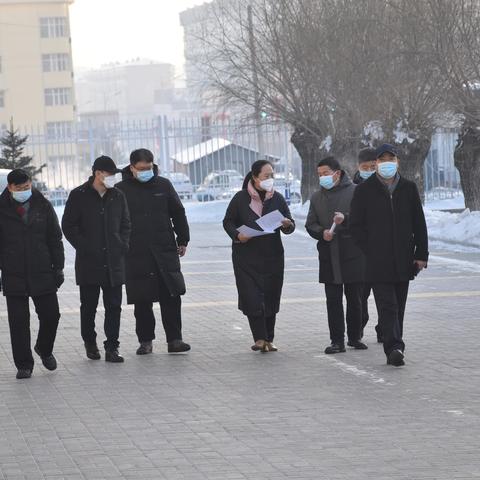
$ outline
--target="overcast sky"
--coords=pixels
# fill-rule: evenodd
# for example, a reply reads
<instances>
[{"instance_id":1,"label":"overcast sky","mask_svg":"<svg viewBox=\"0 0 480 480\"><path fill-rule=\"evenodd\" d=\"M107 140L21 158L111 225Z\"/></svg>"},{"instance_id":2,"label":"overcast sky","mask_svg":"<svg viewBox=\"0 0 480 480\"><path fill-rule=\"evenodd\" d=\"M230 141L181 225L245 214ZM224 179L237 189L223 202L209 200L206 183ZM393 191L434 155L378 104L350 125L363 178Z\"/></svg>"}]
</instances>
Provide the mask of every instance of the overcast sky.
<instances>
[{"instance_id":1,"label":"overcast sky","mask_svg":"<svg viewBox=\"0 0 480 480\"><path fill-rule=\"evenodd\" d=\"M96 67L109 62L121 62L138 57L176 64L178 73L183 62L183 31L179 22L179 11L207 2L207 0L76 0L70 8L73 56L75 68Z\"/></svg>"}]
</instances>

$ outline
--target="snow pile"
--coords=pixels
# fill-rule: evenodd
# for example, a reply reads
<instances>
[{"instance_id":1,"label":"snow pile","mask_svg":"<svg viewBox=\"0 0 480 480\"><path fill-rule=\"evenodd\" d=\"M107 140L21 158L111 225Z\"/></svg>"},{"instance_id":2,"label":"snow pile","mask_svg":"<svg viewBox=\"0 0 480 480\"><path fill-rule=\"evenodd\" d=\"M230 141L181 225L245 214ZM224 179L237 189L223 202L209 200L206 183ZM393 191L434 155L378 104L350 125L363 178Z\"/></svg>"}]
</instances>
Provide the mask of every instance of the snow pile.
<instances>
[{"instance_id":1,"label":"snow pile","mask_svg":"<svg viewBox=\"0 0 480 480\"><path fill-rule=\"evenodd\" d=\"M462 213L450 213L426 209L425 214L429 232L429 238L433 240L437 240L449 243L461 244L467 246L480 247L480 212L471 212L467 209Z\"/></svg>"},{"instance_id":2,"label":"snow pile","mask_svg":"<svg viewBox=\"0 0 480 480\"><path fill-rule=\"evenodd\" d=\"M185 202L184 205L189 223L218 223L222 222L230 200L217 200L219 201L201 202Z\"/></svg>"},{"instance_id":3,"label":"snow pile","mask_svg":"<svg viewBox=\"0 0 480 480\"><path fill-rule=\"evenodd\" d=\"M453 198L446 198L442 199L432 200L426 199L426 208L434 210L442 210L461 209L465 209L465 202L463 194L461 194Z\"/></svg>"}]
</instances>

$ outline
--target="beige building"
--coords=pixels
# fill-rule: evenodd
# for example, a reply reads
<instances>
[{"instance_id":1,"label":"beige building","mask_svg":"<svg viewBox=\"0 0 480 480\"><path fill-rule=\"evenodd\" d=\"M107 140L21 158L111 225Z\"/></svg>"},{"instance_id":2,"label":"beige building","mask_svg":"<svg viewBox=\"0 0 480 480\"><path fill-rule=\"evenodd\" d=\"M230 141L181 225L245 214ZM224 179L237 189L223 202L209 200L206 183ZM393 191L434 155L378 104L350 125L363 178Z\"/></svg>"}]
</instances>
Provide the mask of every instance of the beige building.
<instances>
[{"instance_id":1,"label":"beige building","mask_svg":"<svg viewBox=\"0 0 480 480\"><path fill-rule=\"evenodd\" d=\"M72 136L76 114L69 18L69 6L75 0L0 0L0 128L7 126L13 117L14 126L31 136L31 149L37 164L44 163L48 165L43 180L50 185L58 183L56 179L67 166L76 159L76 145L64 141ZM63 139L61 148L55 141Z\"/></svg>"}]
</instances>

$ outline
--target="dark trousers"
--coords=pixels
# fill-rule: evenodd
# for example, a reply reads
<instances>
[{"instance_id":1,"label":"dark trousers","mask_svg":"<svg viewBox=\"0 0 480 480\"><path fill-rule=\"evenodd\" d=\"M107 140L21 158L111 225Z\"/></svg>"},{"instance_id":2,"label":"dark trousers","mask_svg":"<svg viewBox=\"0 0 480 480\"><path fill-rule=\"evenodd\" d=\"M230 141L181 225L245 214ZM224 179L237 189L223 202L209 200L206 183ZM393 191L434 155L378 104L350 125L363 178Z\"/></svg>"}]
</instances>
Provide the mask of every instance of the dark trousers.
<instances>
[{"instance_id":1,"label":"dark trousers","mask_svg":"<svg viewBox=\"0 0 480 480\"><path fill-rule=\"evenodd\" d=\"M169 343L175 340L182 340L181 300L181 296L171 296L162 278L159 275L159 301L160 305L162 322L166 337L166 341ZM134 308L134 314L136 321L136 332L139 342L147 342L155 339L155 328L156 322L153 310L153 302L145 302L143 303L135 303Z\"/></svg>"},{"instance_id":2,"label":"dark trousers","mask_svg":"<svg viewBox=\"0 0 480 480\"><path fill-rule=\"evenodd\" d=\"M368 304L368 300L370 296L372 289L372 285L369 283L364 283L362 290L362 326L361 335L363 338L363 331L369 320ZM376 332L378 337L382 337L382 333L379 319L377 320L377 324L375 327ZM378 306L377 308L377 315L378 313Z\"/></svg>"},{"instance_id":3,"label":"dark trousers","mask_svg":"<svg viewBox=\"0 0 480 480\"><path fill-rule=\"evenodd\" d=\"M33 369L34 363L31 348L29 297L25 296L6 296L12 350L15 366L19 369ZM44 295L33 297L32 298L39 321L39 329L36 344L43 358L52 354L55 339L60 316L58 300L56 292Z\"/></svg>"},{"instance_id":4,"label":"dark trousers","mask_svg":"<svg viewBox=\"0 0 480 480\"><path fill-rule=\"evenodd\" d=\"M384 341L384 350L387 355L394 349L399 349L404 351L405 345L402 339L403 333L403 323L406 304L408 294L409 282L385 283L375 283L372 285L379 314L379 319Z\"/></svg>"},{"instance_id":5,"label":"dark trousers","mask_svg":"<svg viewBox=\"0 0 480 480\"><path fill-rule=\"evenodd\" d=\"M106 340L104 343L105 350L116 350L119 345L119 336L122 296L122 285L116 286L82 285L80 288L80 298L81 334L85 343L96 343L95 319L101 289L103 293L103 302L105 310L104 325L104 329Z\"/></svg>"},{"instance_id":6,"label":"dark trousers","mask_svg":"<svg viewBox=\"0 0 480 480\"><path fill-rule=\"evenodd\" d=\"M347 334L349 341L356 341L360 339L361 332L362 312L362 304L361 299L363 283L335 284L326 283L325 290L327 302L327 312L331 343L344 344L345 328L345 317L343 303L343 294L345 294L346 300L346 312Z\"/></svg>"},{"instance_id":7,"label":"dark trousers","mask_svg":"<svg viewBox=\"0 0 480 480\"><path fill-rule=\"evenodd\" d=\"M268 316L263 315L253 316L248 316L249 323L253 338L255 342L258 340L265 340L269 342L272 342L274 338L274 334L276 319L276 314Z\"/></svg>"}]
</instances>

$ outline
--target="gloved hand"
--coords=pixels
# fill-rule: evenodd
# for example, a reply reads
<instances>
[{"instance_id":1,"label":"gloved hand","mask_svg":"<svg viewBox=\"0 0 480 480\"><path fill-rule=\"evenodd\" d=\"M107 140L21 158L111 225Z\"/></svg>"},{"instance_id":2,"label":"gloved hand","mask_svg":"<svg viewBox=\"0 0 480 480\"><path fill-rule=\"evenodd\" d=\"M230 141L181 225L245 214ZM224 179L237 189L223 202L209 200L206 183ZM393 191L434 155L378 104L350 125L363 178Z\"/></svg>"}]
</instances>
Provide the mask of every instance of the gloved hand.
<instances>
[{"instance_id":1,"label":"gloved hand","mask_svg":"<svg viewBox=\"0 0 480 480\"><path fill-rule=\"evenodd\" d=\"M55 279L56 287L59 288L64 282L64 275L63 270L59 270L55 271Z\"/></svg>"}]
</instances>

